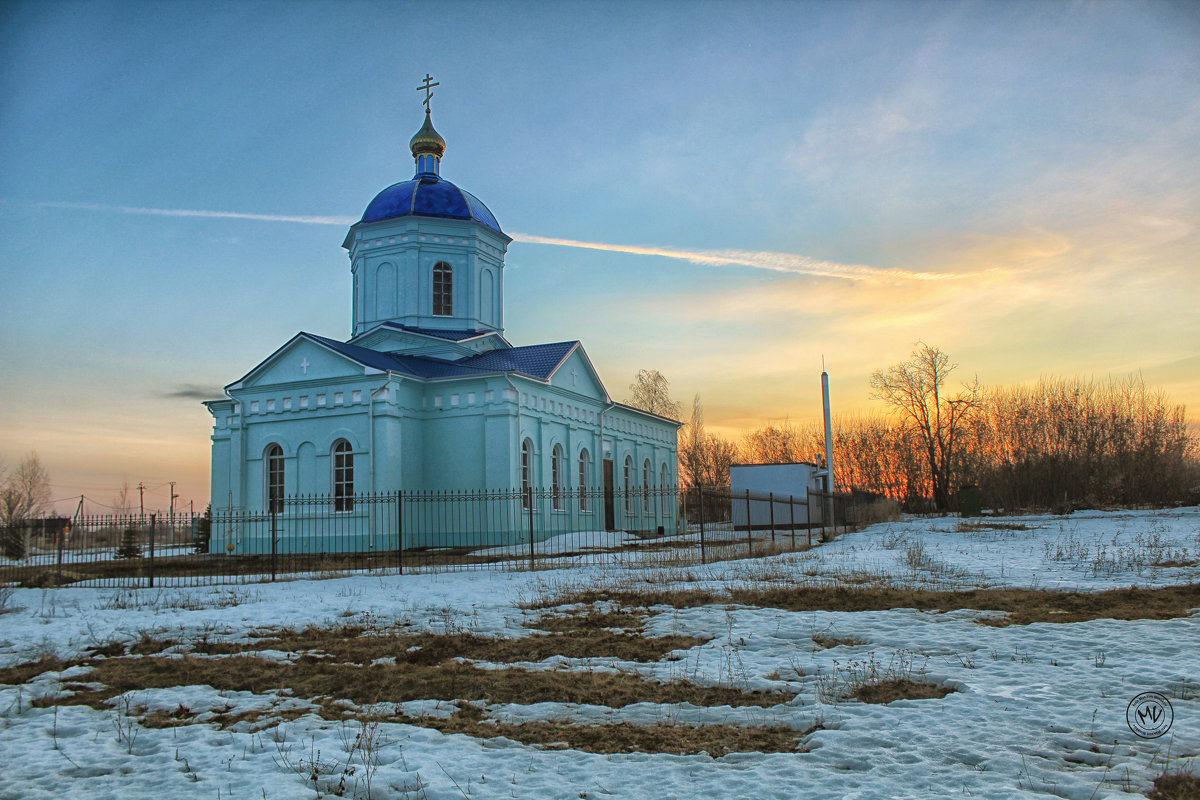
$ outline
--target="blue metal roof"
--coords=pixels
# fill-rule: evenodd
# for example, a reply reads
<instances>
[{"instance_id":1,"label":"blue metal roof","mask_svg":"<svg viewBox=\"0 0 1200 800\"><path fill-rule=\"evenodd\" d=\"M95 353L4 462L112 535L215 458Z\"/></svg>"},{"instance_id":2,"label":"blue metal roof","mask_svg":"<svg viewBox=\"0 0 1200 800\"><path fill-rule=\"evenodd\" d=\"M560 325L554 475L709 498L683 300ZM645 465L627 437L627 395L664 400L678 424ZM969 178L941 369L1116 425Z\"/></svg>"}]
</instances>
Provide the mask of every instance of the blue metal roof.
<instances>
[{"instance_id":1,"label":"blue metal roof","mask_svg":"<svg viewBox=\"0 0 1200 800\"><path fill-rule=\"evenodd\" d=\"M544 380L548 378L579 342L573 341L518 347L491 351L456 360L446 360L429 357L380 352L315 335L305 333L308 337L353 360L375 369L388 370L426 379L461 377L500 372L513 372Z\"/></svg>"},{"instance_id":2,"label":"blue metal roof","mask_svg":"<svg viewBox=\"0 0 1200 800\"><path fill-rule=\"evenodd\" d=\"M449 330L415 327L387 321L379 324L385 327L454 341L458 341L497 332L490 330Z\"/></svg>"},{"instance_id":3,"label":"blue metal roof","mask_svg":"<svg viewBox=\"0 0 1200 800\"><path fill-rule=\"evenodd\" d=\"M373 199L364 212L361 222L373 222L412 215L465 220L475 220L503 234L496 219L483 203L469 193L446 180L433 176L424 176L392 185L382 191Z\"/></svg>"}]
</instances>

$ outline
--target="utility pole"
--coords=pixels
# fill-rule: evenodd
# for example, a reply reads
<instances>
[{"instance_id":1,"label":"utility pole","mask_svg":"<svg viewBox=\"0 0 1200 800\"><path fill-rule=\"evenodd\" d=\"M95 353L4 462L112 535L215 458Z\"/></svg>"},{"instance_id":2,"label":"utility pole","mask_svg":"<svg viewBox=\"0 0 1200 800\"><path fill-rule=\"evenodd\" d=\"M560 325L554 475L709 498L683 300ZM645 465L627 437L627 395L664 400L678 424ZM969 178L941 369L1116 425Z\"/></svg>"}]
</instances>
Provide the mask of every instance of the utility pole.
<instances>
[{"instance_id":1,"label":"utility pole","mask_svg":"<svg viewBox=\"0 0 1200 800\"><path fill-rule=\"evenodd\" d=\"M176 481L169 481L170 491L170 509L169 514L170 528L173 536L174 530L174 510L175 500L179 497L175 492Z\"/></svg>"},{"instance_id":2,"label":"utility pole","mask_svg":"<svg viewBox=\"0 0 1200 800\"><path fill-rule=\"evenodd\" d=\"M144 493L145 487L143 482L139 482L137 488L139 492L139 521L144 524Z\"/></svg>"}]
</instances>

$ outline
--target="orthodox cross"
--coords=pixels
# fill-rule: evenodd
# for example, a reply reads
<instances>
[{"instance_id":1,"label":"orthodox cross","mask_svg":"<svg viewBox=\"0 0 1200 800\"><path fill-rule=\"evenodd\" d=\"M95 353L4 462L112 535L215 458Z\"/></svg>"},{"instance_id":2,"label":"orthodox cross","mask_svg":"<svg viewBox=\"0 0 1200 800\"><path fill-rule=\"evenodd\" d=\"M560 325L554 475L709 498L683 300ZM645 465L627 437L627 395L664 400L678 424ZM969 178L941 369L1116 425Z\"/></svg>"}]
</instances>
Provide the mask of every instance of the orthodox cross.
<instances>
[{"instance_id":1,"label":"orthodox cross","mask_svg":"<svg viewBox=\"0 0 1200 800\"><path fill-rule=\"evenodd\" d=\"M431 92L432 87L440 85L440 82L432 82L432 77L427 73L424 79L424 83L415 89L419 91L424 90L426 94L423 102L428 112L430 100L433 95L432 90Z\"/></svg>"},{"instance_id":2,"label":"orthodox cross","mask_svg":"<svg viewBox=\"0 0 1200 800\"><path fill-rule=\"evenodd\" d=\"M306 375L307 370L310 365L307 359L308 358L304 358L300 364L302 370Z\"/></svg>"}]
</instances>

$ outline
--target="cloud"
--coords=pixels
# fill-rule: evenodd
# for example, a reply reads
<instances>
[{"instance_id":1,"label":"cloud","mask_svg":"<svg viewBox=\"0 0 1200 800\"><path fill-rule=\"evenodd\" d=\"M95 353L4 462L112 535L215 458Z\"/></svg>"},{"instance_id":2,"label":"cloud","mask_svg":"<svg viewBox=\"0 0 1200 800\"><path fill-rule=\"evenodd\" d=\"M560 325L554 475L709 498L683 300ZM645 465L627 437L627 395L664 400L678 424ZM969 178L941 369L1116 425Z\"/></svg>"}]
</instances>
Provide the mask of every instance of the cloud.
<instances>
[{"instance_id":1,"label":"cloud","mask_svg":"<svg viewBox=\"0 0 1200 800\"><path fill-rule=\"evenodd\" d=\"M212 400L222 398L224 394L221 388L188 383L176 384L173 390L160 392L160 397L168 399Z\"/></svg>"}]
</instances>

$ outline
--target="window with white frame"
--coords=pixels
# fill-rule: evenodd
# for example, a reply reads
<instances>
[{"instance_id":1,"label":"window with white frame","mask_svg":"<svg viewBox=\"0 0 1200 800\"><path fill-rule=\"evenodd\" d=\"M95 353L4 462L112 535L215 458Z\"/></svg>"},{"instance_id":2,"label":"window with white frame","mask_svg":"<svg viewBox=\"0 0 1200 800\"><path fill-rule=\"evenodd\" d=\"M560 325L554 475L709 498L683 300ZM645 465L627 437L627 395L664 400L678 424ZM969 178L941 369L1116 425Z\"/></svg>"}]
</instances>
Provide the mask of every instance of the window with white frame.
<instances>
[{"instance_id":1,"label":"window with white frame","mask_svg":"<svg viewBox=\"0 0 1200 800\"><path fill-rule=\"evenodd\" d=\"M563 485L566 470L564 449L561 444L555 444L552 450L552 506L554 510L565 510Z\"/></svg>"},{"instance_id":2,"label":"window with white frame","mask_svg":"<svg viewBox=\"0 0 1200 800\"><path fill-rule=\"evenodd\" d=\"M265 495L268 513L280 513L283 509L283 505L285 478L284 456L282 448L279 444L270 444L264 454L264 471Z\"/></svg>"},{"instance_id":3,"label":"window with white frame","mask_svg":"<svg viewBox=\"0 0 1200 800\"><path fill-rule=\"evenodd\" d=\"M522 506L525 510L532 508L533 455L533 445L531 439L524 439L521 450L521 474Z\"/></svg>"},{"instance_id":4,"label":"window with white frame","mask_svg":"<svg viewBox=\"0 0 1200 800\"><path fill-rule=\"evenodd\" d=\"M625 499L625 512L632 515L634 508L633 496L634 466L633 461L631 456L627 456L624 462L623 480Z\"/></svg>"},{"instance_id":5,"label":"window with white frame","mask_svg":"<svg viewBox=\"0 0 1200 800\"><path fill-rule=\"evenodd\" d=\"M447 262L438 262L433 269L433 315L438 316L453 316L453 273L452 268Z\"/></svg>"},{"instance_id":6,"label":"window with white frame","mask_svg":"<svg viewBox=\"0 0 1200 800\"><path fill-rule=\"evenodd\" d=\"M587 493L586 491L591 481L591 472L590 455L588 450L585 448L580 452L579 461L579 510L583 512L588 511Z\"/></svg>"},{"instance_id":7,"label":"window with white frame","mask_svg":"<svg viewBox=\"0 0 1200 800\"><path fill-rule=\"evenodd\" d=\"M661 493L661 512L665 518L669 513L668 496L667 488L669 478L667 465L664 461L660 468L659 490Z\"/></svg>"},{"instance_id":8,"label":"window with white frame","mask_svg":"<svg viewBox=\"0 0 1200 800\"><path fill-rule=\"evenodd\" d=\"M332 448L332 486L335 511L348 511L353 510L354 498L354 459L352 446L346 439L339 439Z\"/></svg>"},{"instance_id":9,"label":"window with white frame","mask_svg":"<svg viewBox=\"0 0 1200 800\"><path fill-rule=\"evenodd\" d=\"M642 478L643 498L643 511L648 514L651 510L651 501L650 497L651 489L651 463L649 459L645 459L643 466Z\"/></svg>"}]
</instances>

